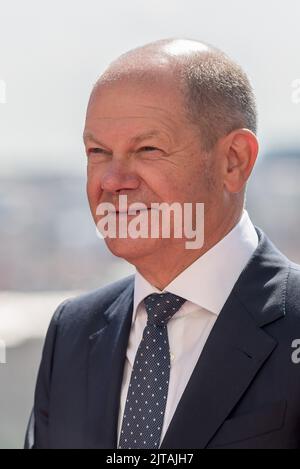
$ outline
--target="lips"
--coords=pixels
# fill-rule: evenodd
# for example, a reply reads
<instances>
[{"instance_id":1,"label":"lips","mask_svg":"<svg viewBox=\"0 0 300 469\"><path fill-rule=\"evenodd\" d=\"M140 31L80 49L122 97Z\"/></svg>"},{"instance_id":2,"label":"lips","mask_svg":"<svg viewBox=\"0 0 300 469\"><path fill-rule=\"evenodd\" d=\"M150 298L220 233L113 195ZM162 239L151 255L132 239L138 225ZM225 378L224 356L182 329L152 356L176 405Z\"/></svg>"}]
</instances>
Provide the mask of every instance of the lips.
<instances>
[{"instance_id":1,"label":"lips","mask_svg":"<svg viewBox=\"0 0 300 469\"><path fill-rule=\"evenodd\" d=\"M116 209L108 212L113 214L115 214L113 213L120 214L136 215L139 214L141 212L145 212L151 210L150 208L138 208L138 207L132 210L122 211Z\"/></svg>"},{"instance_id":2,"label":"lips","mask_svg":"<svg viewBox=\"0 0 300 469\"><path fill-rule=\"evenodd\" d=\"M130 211L131 210L127 211L116 211L115 213L119 215L124 215L126 214L130 216L134 215L138 215L142 212L146 212L150 209L137 209ZM113 213L115 212L110 212Z\"/></svg>"}]
</instances>

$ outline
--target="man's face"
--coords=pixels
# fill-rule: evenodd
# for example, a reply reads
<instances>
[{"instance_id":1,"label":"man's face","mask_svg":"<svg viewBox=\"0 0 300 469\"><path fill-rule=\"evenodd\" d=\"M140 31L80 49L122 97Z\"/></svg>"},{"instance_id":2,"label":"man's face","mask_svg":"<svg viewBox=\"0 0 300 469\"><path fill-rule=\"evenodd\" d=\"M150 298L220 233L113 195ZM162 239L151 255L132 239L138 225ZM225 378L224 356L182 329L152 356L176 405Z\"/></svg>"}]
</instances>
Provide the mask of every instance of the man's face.
<instances>
[{"instance_id":1,"label":"man's face","mask_svg":"<svg viewBox=\"0 0 300 469\"><path fill-rule=\"evenodd\" d=\"M99 222L100 217L96 213L98 205L104 202L112 203L118 210L118 196L127 195L129 205L134 202L143 203L150 209L152 203L197 202L205 203L205 217L217 206L221 191L221 186L218 182L218 169L216 164L211 164L211 158L206 161L201 151L201 142L198 130L186 119L183 108L182 98L178 91L167 81L160 86L154 85L140 85L122 82L101 86L94 91L88 107L84 135L88 162L87 167L87 190L90 207L95 223ZM116 255L124 258L133 263L138 258L157 255L166 248L175 250L184 244L184 240L174 239L130 239L106 238L107 247ZM118 214L117 221L124 215ZM129 214L128 222L134 217Z\"/></svg>"}]
</instances>

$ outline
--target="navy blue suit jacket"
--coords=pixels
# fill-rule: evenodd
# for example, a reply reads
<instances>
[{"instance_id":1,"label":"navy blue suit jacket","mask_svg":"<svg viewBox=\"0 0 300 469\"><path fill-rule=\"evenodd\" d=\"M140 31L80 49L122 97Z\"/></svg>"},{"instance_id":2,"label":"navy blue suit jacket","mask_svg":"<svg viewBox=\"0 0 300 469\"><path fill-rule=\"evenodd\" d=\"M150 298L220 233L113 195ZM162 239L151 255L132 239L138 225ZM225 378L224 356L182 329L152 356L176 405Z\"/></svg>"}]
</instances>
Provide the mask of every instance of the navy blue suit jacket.
<instances>
[{"instance_id":1,"label":"navy blue suit jacket","mask_svg":"<svg viewBox=\"0 0 300 469\"><path fill-rule=\"evenodd\" d=\"M246 448L300 448L300 366L296 351L291 345L300 337L300 266L294 264L281 254L261 230L256 227L259 237L259 245L237 281L220 314L186 388L162 443L161 449ZM134 276L131 276L96 291L65 302L59 306L50 325L45 344L36 387L34 409L27 431L25 448L117 448L117 427L122 379L133 309Z\"/></svg>"}]
</instances>

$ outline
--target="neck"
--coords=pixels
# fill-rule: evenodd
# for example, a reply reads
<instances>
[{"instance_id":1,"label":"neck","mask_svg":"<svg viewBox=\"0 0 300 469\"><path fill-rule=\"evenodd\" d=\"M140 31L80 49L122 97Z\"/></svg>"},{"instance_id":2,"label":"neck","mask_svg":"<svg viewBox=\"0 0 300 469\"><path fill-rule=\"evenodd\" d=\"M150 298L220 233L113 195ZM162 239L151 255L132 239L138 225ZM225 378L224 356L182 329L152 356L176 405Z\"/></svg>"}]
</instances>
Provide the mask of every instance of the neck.
<instances>
[{"instance_id":1,"label":"neck","mask_svg":"<svg viewBox=\"0 0 300 469\"><path fill-rule=\"evenodd\" d=\"M153 255L136 260L134 264L138 272L152 285L161 291L194 262L201 257L229 233L236 225L239 221L243 213L239 213L229 222L225 220L218 226L210 232L209 236L206 229L204 246L200 249L194 250L189 250L185 249L184 244L173 246L165 246Z\"/></svg>"}]
</instances>

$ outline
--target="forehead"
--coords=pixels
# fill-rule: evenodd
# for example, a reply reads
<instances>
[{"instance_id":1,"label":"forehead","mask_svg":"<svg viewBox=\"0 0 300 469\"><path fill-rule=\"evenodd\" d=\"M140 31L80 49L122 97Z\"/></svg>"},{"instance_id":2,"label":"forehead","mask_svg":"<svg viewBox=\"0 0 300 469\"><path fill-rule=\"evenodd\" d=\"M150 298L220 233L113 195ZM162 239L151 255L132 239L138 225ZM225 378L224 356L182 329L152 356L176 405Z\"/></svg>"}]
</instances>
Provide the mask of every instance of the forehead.
<instances>
[{"instance_id":1,"label":"forehead","mask_svg":"<svg viewBox=\"0 0 300 469\"><path fill-rule=\"evenodd\" d=\"M101 85L94 89L89 102L86 119L85 132L84 130L85 139L91 135L100 135L104 134L109 135L113 138L121 138L123 134L127 138L164 137L173 138L180 133L187 124L184 118L182 96L178 89L173 85L164 81L159 84L128 82L124 82Z\"/></svg>"},{"instance_id":2,"label":"forehead","mask_svg":"<svg viewBox=\"0 0 300 469\"><path fill-rule=\"evenodd\" d=\"M174 84L164 82L158 83L140 83L132 81L128 82L122 81L111 84L97 86L92 93L87 110L87 119L115 120L141 118L174 119L178 114L178 110L182 114L183 99L181 94Z\"/></svg>"}]
</instances>

